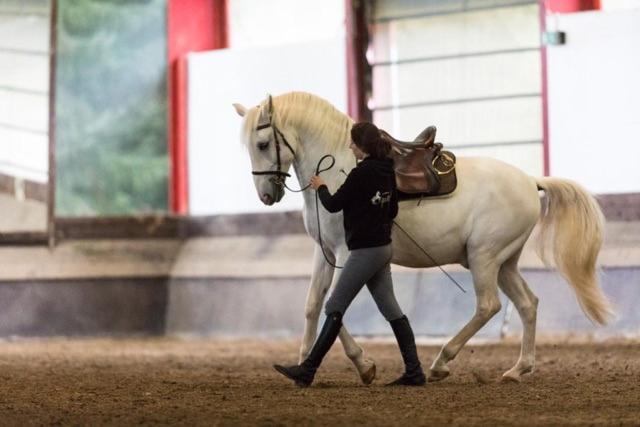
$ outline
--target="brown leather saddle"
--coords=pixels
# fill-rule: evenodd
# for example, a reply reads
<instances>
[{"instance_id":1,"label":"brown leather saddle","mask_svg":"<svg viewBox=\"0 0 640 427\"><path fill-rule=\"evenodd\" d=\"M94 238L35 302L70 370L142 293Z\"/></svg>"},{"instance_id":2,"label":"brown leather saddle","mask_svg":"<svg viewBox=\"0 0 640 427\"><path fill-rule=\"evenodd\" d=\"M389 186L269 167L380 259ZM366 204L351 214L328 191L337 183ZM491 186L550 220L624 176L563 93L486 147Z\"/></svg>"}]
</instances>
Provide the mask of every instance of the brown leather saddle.
<instances>
[{"instance_id":1,"label":"brown leather saddle","mask_svg":"<svg viewBox=\"0 0 640 427\"><path fill-rule=\"evenodd\" d=\"M436 126L429 126L417 136L413 142L398 141L385 131L381 131L383 136L391 143L398 194L400 200L439 196L446 195L454 191L457 185L457 180L455 170L456 157L452 152L443 150L443 144L435 142Z\"/></svg>"}]
</instances>

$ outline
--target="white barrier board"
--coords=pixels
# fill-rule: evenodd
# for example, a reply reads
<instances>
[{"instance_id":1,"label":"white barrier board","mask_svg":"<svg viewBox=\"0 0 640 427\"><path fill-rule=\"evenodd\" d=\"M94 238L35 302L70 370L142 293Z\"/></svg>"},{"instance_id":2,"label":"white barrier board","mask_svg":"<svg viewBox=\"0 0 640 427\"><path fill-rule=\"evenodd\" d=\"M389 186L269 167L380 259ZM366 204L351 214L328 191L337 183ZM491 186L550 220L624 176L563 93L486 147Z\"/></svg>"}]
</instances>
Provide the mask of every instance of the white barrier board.
<instances>
[{"instance_id":1,"label":"white barrier board","mask_svg":"<svg viewBox=\"0 0 640 427\"><path fill-rule=\"evenodd\" d=\"M270 207L265 206L259 201L254 184L247 150L241 143L241 119L231 105L236 102L251 107L265 99L268 93L276 95L291 91L305 91L323 97L340 110L346 112L347 98L345 37L338 37L328 40L279 46L242 49L231 49L189 54L188 61L188 155L189 209L191 215L200 215L284 211L302 209L302 196L288 191L280 203ZM295 176L287 180L292 188L299 188Z\"/></svg>"}]
</instances>

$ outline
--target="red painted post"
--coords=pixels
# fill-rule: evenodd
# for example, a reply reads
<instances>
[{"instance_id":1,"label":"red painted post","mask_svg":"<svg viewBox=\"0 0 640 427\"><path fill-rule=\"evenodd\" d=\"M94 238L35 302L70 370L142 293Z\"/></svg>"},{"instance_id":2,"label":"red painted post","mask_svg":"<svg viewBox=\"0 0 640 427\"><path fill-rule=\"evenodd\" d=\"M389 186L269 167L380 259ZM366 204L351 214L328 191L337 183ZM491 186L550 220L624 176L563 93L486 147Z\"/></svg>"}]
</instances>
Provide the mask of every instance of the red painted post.
<instances>
[{"instance_id":1,"label":"red painted post","mask_svg":"<svg viewBox=\"0 0 640 427\"><path fill-rule=\"evenodd\" d=\"M600 0L546 0L546 8L549 12L558 13L570 13L582 11L592 10L596 10L601 9Z\"/></svg>"},{"instance_id":2,"label":"red painted post","mask_svg":"<svg viewBox=\"0 0 640 427\"><path fill-rule=\"evenodd\" d=\"M189 200L188 195L188 109L188 75L186 55L192 52L224 48L228 46L228 37L227 0L167 0L167 43L169 106L169 153L171 161L170 171L169 200L171 213L184 214L188 213Z\"/></svg>"},{"instance_id":3,"label":"red painted post","mask_svg":"<svg viewBox=\"0 0 640 427\"><path fill-rule=\"evenodd\" d=\"M368 43L368 32L366 18L366 6L365 2L357 0L345 0L346 42L347 68L347 92L348 115L357 121L371 121L371 112L367 105L367 99L369 95L371 83L370 76L370 68L366 58L366 51Z\"/></svg>"},{"instance_id":4,"label":"red painted post","mask_svg":"<svg viewBox=\"0 0 640 427\"><path fill-rule=\"evenodd\" d=\"M542 110L543 158L543 170L544 176L550 175L549 138L548 107L548 91L547 68L547 49L545 44L541 42L540 50L541 60L541 94ZM540 37L546 30L546 0L539 0Z\"/></svg>"}]
</instances>

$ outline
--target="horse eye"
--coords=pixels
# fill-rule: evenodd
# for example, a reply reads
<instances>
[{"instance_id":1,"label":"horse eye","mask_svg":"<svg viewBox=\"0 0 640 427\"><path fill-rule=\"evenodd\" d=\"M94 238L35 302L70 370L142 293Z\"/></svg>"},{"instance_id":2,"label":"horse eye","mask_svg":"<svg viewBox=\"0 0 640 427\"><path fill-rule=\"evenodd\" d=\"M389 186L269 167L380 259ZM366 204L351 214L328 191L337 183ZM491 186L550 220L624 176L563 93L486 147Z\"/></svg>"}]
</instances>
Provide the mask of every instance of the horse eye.
<instances>
[{"instance_id":1,"label":"horse eye","mask_svg":"<svg viewBox=\"0 0 640 427\"><path fill-rule=\"evenodd\" d=\"M267 141L265 142L261 142L257 144L258 149L261 151L266 150L269 144L269 142Z\"/></svg>"}]
</instances>

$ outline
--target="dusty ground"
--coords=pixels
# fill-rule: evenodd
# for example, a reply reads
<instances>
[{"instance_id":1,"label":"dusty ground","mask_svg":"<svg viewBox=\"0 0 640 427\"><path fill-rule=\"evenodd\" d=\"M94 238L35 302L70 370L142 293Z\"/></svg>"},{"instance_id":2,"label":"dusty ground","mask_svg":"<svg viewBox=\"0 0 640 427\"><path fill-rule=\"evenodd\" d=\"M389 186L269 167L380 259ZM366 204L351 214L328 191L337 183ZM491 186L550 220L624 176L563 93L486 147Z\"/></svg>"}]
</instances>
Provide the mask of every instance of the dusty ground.
<instances>
[{"instance_id":1,"label":"dusty ground","mask_svg":"<svg viewBox=\"0 0 640 427\"><path fill-rule=\"evenodd\" d=\"M91 340L86 341L29 341L0 343L0 425L118 425L153 424L210 425L520 425L640 425L640 343L538 345L538 370L519 384L496 382L502 372L515 362L519 351L516 345L468 346L452 364L452 376L443 382L422 388L385 388L380 385L401 372L401 359L393 344L364 343L365 348L378 364L378 379L370 386L362 386L338 344L318 374L316 383L310 389L299 389L272 370L271 363L293 361L298 347L294 342L129 340L123 341ZM428 364L437 351L436 347L420 347L422 362Z\"/></svg>"}]
</instances>

